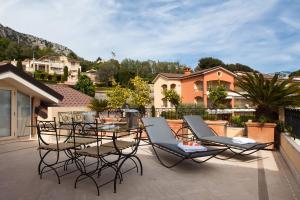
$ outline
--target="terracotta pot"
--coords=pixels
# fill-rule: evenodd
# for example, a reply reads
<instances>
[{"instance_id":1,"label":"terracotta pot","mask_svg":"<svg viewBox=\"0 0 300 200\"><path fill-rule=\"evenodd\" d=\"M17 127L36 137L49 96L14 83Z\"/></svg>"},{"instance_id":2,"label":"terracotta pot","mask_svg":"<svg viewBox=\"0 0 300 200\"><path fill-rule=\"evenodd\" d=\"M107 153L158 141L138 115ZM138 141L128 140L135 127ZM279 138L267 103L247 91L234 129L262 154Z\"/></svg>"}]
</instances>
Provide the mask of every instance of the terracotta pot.
<instances>
[{"instance_id":1,"label":"terracotta pot","mask_svg":"<svg viewBox=\"0 0 300 200\"><path fill-rule=\"evenodd\" d=\"M219 136L225 136L227 135L226 132L227 123L229 122L222 120L205 120L205 121L209 127L215 131Z\"/></svg>"},{"instance_id":2,"label":"terracotta pot","mask_svg":"<svg viewBox=\"0 0 300 200\"><path fill-rule=\"evenodd\" d=\"M275 138L275 130L276 124L274 123L266 123L262 124L257 122L246 122L247 132L248 139L249 138L254 139L255 141L263 143L270 142L274 142ZM274 150L274 145L272 145L267 148L270 149Z\"/></svg>"}]
</instances>

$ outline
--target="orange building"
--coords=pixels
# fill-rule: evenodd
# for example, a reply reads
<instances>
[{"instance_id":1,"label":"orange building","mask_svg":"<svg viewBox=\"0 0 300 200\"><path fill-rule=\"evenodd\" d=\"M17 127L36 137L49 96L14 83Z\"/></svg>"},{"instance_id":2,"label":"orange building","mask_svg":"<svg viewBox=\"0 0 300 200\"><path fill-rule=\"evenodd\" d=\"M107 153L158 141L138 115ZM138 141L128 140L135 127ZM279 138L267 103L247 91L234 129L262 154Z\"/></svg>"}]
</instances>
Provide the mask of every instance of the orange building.
<instances>
[{"instance_id":1,"label":"orange building","mask_svg":"<svg viewBox=\"0 0 300 200\"><path fill-rule=\"evenodd\" d=\"M232 107L235 107L235 99L241 99L240 95L236 94L234 91L234 82L237 75L221 67L216 67L207 69L192 73L189 69L185 70L184 74L160 73L154 80L154 106L158 108L163 107L174 107L165 101L162 91L166 89L175 89L181 97L182 103L187 104L204 104L205 107L208 107L209 103L208 94L209 96L209 89L215 87L219 84L224 85L227 89L227 98Z\"/></svg>"}]
</instances>

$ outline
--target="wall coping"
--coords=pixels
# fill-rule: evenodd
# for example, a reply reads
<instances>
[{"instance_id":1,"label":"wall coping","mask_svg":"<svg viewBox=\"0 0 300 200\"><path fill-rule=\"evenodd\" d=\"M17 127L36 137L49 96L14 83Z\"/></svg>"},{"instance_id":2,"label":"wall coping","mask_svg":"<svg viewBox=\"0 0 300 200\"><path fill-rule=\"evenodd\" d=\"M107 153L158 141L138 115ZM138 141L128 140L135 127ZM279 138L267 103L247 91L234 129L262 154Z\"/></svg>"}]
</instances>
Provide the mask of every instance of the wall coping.
<instances>
[{"instance_id":1,"label":"wall coping","mask_svg":"<svg viewBox=\"0 0 300 200\"><path fill-rule=\"evenodd\" d=\"M292 160L291 160L287 154L287 153L282 145L280 145L280 152L282 156L286 162L289 168L294 176L297 183L300 184L300 174L299 172L294 165ZM281 137L282 137L289 143L293 150L295 150L298 155L300 155L300 146L297 144L295 142L291 137L286 134L288 133L283 133L285 132L281 133Z\"/></svg>"},{"instance_id":2,"label":"wall coping","mask_svg":"<svg viewBox=\"0 0 300 200\"><path fill-rule=\"evenodd\" d=\"M245 123L247 127L263 127L274 128L276 127L276 123L267 123L253 122L247 122Z\"/></svg>"}]
</instances>

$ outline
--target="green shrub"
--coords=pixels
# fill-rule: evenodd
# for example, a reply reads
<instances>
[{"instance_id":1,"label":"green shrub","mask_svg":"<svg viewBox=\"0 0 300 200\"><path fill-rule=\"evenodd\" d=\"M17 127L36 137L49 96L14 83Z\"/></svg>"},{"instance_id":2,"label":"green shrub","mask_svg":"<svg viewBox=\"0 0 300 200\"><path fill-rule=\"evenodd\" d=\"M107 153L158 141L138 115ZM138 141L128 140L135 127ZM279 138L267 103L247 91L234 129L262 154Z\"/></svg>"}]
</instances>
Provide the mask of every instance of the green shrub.
<instances>
[{"instance_id":1,"label":"green shrub","mask_svg":"<svg viewBox=\"0 0 300 200\"><path fill-rule=\"evenodd\" d=\"M175 111L162 111L160 116L165 118L168 119L180 119L178 113Z\"/></svg>"},{"instance_id":2,"label":"green shrub","mask_svg":"<svg viewBox=\"0 0 300 200\"><path fill-rule=\"evenodd\" d=\"M243 127L245 126L245 122L247 122L249 120L253 120L254 118L254 116L252 115L241 115L237 116L233 116L231 119L231 121L230 121L232 126L237 127Z\"/></svg>"},{"instance_id":3,"label":"green shrub","mask_svg":"<svg viewBox=\"0 0 300 200\"><path fill-rule=\"evenodd\" d=\"M156 117L156 113L155 106L153 104L151 107L151 115L152 117Z\"/></svg>"}]
</instances>

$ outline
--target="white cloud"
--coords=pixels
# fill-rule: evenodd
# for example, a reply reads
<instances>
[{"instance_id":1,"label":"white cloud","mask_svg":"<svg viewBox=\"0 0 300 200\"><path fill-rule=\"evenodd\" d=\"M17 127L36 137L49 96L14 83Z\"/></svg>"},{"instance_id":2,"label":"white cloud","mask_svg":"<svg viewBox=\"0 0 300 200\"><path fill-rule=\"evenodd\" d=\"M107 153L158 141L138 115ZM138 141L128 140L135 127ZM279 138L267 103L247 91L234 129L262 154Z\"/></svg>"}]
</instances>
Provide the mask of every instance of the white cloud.
<instances>
[{"instance_id":1,"label":"white cloud","mask_svg":"<svg viewBox=\"0 0 300 200\"><path fill-rule=\"evenodd\" d=\"M92 60L99 56L108 59L111 55L111 51L115 51L119 60L127 57L137 59L145 59L176 60L180 58L188 60L187 64L194 65L200 57L209 55L217 56L226 62L237 62L253 66L261 70L275 70L266 66L280 65L287 62L291 64L295 63L295 58L290 50L286 48L278 34L277 27L269 24L265 20L273 16L272 10L279 4L274 0L262 1L258 0L252 1L177 1L170 0L160 1L123 1L89 0L73 1L69 0L53 1L31 1L20 0L8 1L0 0L0 23L11 27L21 32L29 33L67 46L81 56ZM297 20L291 20L290 16L282 15L279 20L297 29L298 25Z\"/></svg>"}]
</instances>

